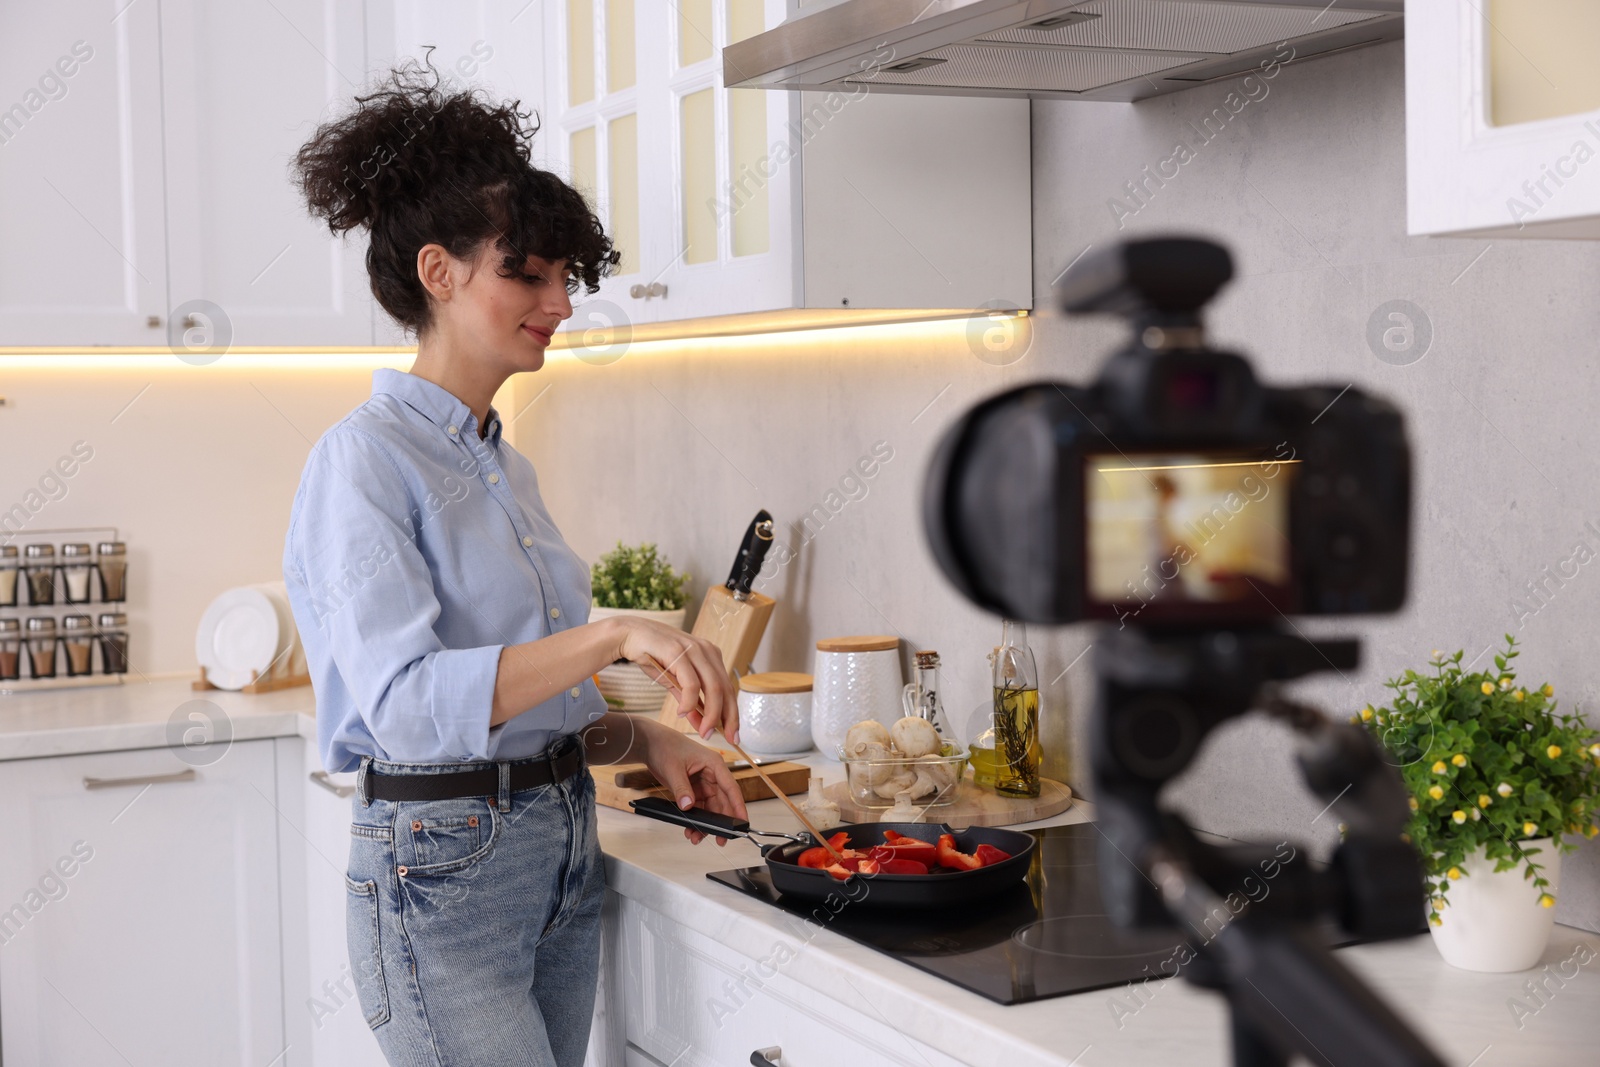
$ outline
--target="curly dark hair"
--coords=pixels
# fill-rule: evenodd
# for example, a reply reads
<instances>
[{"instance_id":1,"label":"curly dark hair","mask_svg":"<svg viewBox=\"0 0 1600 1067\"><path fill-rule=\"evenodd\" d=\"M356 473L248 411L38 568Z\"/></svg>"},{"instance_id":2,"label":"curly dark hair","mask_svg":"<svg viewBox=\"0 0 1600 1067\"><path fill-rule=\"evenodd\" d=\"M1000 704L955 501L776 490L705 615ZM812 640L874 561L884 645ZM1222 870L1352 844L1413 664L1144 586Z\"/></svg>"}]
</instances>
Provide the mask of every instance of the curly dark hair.
<instances>
[{"instance_id":1,"label":"curly dark hair","mask_svg":"<svg viewBox=\"0 0 1600 1067\"><path fill-rule=\"evenodd\" d=\"M592 295L620 257L584 197L558 176L530 164L530 146L539 122L515 100L495 104L480 90L445 89L429 55L426 67L411 59L390 72L371 95L357 96L353 111L320 127L294 158L294 175L313 215L324 219L335 235L363 226L371 233L366 263L372 291L381 306L402 326L420 333L430 324L432 309L415 267L418 250L436 242L457 258L473 258L490 239L502 254L498 275L532 280L522 269L529 254L568 262L570 293L581 283Z\"/></svg>"}]
</instances>

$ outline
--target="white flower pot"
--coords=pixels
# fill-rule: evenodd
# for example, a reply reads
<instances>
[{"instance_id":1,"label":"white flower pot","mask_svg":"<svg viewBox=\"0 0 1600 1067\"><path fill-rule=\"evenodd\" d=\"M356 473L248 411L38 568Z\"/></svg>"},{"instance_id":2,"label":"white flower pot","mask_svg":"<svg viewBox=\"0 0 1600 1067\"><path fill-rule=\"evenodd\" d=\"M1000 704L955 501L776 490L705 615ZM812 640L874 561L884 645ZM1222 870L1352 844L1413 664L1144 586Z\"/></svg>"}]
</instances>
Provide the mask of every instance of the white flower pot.
<instances>
[{"instance_id":1,"label":"white flower pot","mask_svg":"<svg viewBox=\"0 0 1600 1067\"><path fill-rule=\"evenodd\" d=\"M668 692L635 664L620 662L604 667L598 674L597 683L602 695L610 701L621 701L622 707L618 710L647 714L659 714ZM611 608L591 606L588 621L618 616L632 616L654 620L677 629L683 629L686 612L685 607L669 611Z\"/></svg>"},{"instance_id":2,"label":"white flower pot","mask_svg":"<svg viewBox=\"0 0 1600 1067\"><path fill-rule=\"evenodd\" d=\"M1525 878L1525 865L1521 862L1508 870L1497 872L1481 846L1461 863L1462 877L1450 883L1448 905L1440 912L1441 924L1429 926L1435 943L1446 962L1461 969L1485 972L1510 972L1531 969L1542 956L1552 930L1555 909L1539 906L1539 895L1545 891L1555 896L1559 887L1560 855L1552 838L1516 842L1543 869L1539 872L1550 883L1546 889L1535 888L1532 879Z\"/></svg>"}]
</instances>

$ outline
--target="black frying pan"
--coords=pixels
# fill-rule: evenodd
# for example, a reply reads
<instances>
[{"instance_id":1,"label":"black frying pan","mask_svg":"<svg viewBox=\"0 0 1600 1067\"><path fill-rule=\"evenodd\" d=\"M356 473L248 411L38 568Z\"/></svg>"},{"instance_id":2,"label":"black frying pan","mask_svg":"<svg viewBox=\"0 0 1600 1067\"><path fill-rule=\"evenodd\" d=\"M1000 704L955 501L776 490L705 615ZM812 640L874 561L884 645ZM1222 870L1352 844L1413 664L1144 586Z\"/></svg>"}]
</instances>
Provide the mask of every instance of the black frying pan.
<instances>
[{"instance_id":1,"label":"black frying pan","mask_svg":"<svg viewBox=\"0 0 1600 1067\"><path fill-rule=\"evenodd\" d=\"M807 900L826 900L843 886L858 880L869 888L855 902L872 906L943 907L971 902L998 894L1025 878L1037 841L1029 834L1001 828L974 827L958 831L944 825L923 823L878 823L841 825L830 829L827 833L848 832L850 848L862 850L884 843L885 830L936 844L941 833L952 833L959 850L970 853L985 842L1010 854L1010 859L969 872L938 868L928 875L856 875L843 883L824 870L798 866L798 854L819 844L808 833L798 836L778 832L753 830L748 822L698 807L682 811L670 800L648 797L630 802L633 809L640 815L722 837L741 837L755 842L760 848L774 886L781 893ZM758 837L781 837L786 843L778 844L761 842Z\"/></svg>"}]
</instances>

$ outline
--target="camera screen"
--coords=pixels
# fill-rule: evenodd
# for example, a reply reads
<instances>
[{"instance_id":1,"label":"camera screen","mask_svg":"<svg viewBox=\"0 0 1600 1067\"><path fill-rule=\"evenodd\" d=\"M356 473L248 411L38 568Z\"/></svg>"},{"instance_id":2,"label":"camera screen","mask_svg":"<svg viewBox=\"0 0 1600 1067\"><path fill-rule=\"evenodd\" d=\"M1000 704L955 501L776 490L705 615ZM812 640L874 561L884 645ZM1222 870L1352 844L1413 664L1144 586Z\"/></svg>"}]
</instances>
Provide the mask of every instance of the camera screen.
<instances>
[{"instance_id":1,"label":"camera screen","mask_svg":"<svg viewBox=\"0 0 1600 1067\"><path fill-rule=\"evenodd\" d=\"M1186 454L1094 455L1087 457L1084 471L1088 600L1119 615L1151 609L1149 617L1202 619L1212 615L1272 615L1290 603L1289 483L1298 462L1191 453Z\"/></svg>"}]
</instances>

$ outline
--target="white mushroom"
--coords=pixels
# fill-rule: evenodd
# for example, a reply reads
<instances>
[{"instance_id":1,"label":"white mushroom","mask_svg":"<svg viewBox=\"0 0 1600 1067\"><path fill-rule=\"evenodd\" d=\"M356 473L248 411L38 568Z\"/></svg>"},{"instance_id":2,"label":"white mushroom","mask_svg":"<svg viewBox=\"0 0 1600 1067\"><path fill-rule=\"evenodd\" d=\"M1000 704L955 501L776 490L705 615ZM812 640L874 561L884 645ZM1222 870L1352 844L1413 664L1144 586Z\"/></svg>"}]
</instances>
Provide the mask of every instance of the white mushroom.
<instances>
[{"instance_id":1,"label":"white mushroom","mask_svg":"<svg viewBox=\"0 0 1600 1067\"><path fill-rule=\"evenodd\" d=\"M844 757L859 758L864 754L865 746L876 743L887 749L892 742L888 729L879 721L870 719L861 721L850 727L846 734L842 748Z\"/></svg>"},{"instance_id":2,"label":"white mushroom","mask_svg":"<svg viewBox=\"0 0 1600 1067\"><path fill-rule=\"evenodd\" d=\"M913 766L916 777L911 791L913 798L919 798L933 794L941 793L955 784L955 777L950 765L939 756L927 756L916 761Z\"/></svg>"},{"instance_id":3,"label":"white mushroom","mask_svg":"<svg viewBox=\"0 0 1600 1067\"><path fill-rule=\"evenodd\" d=\"M908 766L895 766L891 764L882 768L890 772L894 776L879 784L874 786L874 792L880 797L887 799L893 799L897 793L907 790L913 790L917 780L917 776L914 770Z\"/></svg>"},{"instance_id":4,"label":"white mushroom","mask_svg":"<svg viewBox=\"0 0 1600 1067\"><path fill-rule=\"evenodd\" d=\"M859 751L851 757L850 772L854 780L869 787L875 787L895 777L902 769L897 763L887 745L876 742L867 742L861 746Z\"/></svg>"},{"instance_id":5,"label":"white mushroom","mask_svg":"<svg viewBox=\"0 0 1600 1067\"><path fill-rule=\"evenodd\" d=\"M898 719L890 731L895 749L908 758L915 758L937 753L940 747L939 735L932 724L926 720L911 716Z\"/></svg>"}]
</instances>

